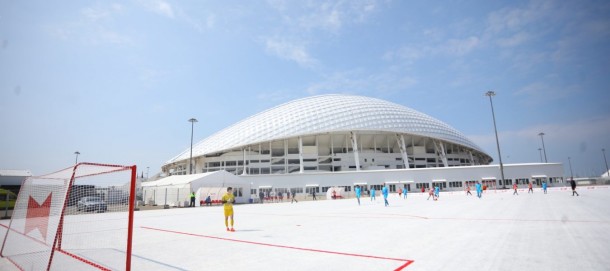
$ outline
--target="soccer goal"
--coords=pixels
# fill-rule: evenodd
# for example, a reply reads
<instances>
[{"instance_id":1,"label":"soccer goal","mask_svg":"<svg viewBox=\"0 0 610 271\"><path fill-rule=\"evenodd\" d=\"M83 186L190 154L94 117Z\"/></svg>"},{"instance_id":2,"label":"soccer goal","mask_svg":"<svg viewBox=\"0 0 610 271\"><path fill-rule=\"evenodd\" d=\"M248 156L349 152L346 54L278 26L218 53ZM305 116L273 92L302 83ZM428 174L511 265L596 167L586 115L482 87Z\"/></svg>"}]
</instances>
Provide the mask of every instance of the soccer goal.
<instances>
[{"instance_id":1,"label":"soccer goal","mask_svg":"<svg viewBox=\"0 0 610 271\"><path fill-rule=\"evenodd\" d=\"M79 163L72 167L49 174L27 178L22 185L15 205L10 223L0 252L2 257L6 257L21 270L130 270L131 260L131 246L136 183L136 166L127 166L87 163Z\"/></svg>"}]
</instances>

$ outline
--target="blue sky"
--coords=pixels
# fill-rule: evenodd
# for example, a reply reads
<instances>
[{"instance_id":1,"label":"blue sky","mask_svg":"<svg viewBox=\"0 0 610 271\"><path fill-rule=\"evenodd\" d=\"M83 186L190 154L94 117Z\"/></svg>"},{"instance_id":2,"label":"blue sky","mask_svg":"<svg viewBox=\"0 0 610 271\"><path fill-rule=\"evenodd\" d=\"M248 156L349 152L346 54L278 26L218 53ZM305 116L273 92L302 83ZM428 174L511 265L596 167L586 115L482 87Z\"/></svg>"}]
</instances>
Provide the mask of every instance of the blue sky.
<instances>
[{"instance_id":1,"label":"blue sky","mask_svg":"<svg viewBox=\"0 0 610 271\"><path fill-rule=\"evenodd\" d=\"M280 1L65 1L12 1L0 0L0 169L30 169L36 175L73 165L76 151L80 151L79 161L137 165L140 172L150 166L150 175L159 171L162 164L190 146L191 117L199 119L194 128L195 142L255 113L297 98L330 93L355 94L385 99L420 111L447 123L466 135L498 161L489 100L483 93L495 90L494 105L504 163L540 162L541 132L545 133L544 141L549 162L563 162L569 177L568 156L576 175L600 175L605 169L601 148L610 149L610 1Z\"/></svg>"}]
</instances>

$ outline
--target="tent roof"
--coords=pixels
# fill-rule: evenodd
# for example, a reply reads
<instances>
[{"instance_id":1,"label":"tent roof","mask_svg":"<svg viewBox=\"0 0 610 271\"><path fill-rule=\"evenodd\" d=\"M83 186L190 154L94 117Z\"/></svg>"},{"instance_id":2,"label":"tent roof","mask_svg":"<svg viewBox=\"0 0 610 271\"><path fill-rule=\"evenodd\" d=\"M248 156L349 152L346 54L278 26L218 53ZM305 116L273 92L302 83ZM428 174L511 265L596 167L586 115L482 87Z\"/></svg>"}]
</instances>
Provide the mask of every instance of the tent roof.
<instances>
[{"instance_id":1,"label":"tent roof","mask_svg":"<svg viewBox=\"0 0 610 271\"><path fill-rule=\"evenodd\" d=\"M236 176L223 170L224 171L218 171L205 173L186 175L174 175L154 181L148 182L143 182L142 185L144 187L172 186L183 185L188 185L194 182L207 178L214 176L215 177L219 177L226 178L227 183L234 183L240 180Z\"/></svg>"}]
</instances>

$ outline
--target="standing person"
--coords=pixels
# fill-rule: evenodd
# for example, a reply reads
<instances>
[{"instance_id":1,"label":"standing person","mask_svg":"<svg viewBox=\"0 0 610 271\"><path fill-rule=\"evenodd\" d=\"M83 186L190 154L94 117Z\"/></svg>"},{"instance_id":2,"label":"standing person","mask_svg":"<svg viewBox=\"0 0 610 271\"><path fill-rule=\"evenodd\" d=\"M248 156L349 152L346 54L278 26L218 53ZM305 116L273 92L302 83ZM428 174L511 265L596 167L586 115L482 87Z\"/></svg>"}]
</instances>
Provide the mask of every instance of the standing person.
<instances>
[{"instance_id":1,"label":"standing person","mask_svg":"<svg viewBox=\"0 0 610 271\"><path fill-rule=\"evenodd\" d=\"M513 186L514 191L513 195L518 195L517 188L518 190L518 186L517 183L514 183Z\"/></svg>"},{"instance_id":2,"label":"standing person","mask_svg":"<svg viewBox=\"0 0 610 271\"><path fill-rule=\"evenodd\" d=\"M313 188L312 189L312 196L313 200L317 200L316 195L315 187Z\"/></svg>"},{"instance_id":3,"label":"standing person","mask_svg":"<svg viewBox=\"0 0 610 271\"><path fill-rule=\"evenodd\" d=\"M572 196L574 196L575 193L577 197L578 196L580 195L575 191L576 187L576 183L573 179L573 177L570 182L571 187L573 192Z\"/></svg>"},{"instance_id":4,"label":"standing person","mask_svg":"<svg viewBox=\"0 0 610 271\"><path fill-rule=\"evenodd\" d=\"M195 198L196 196L193 190L190 195L190 203L189 207L195 207Z\"/></svg>"},{"instance_id":5,"label":"standing person","mask_svg":"<svg viewBox=\"0 0 610 271\"><path fill-rule=\"evenodd\" d=\"M279 202L283 202L283 192L279 191L281 192L278 192L278 194Z\"/></svg>"},{"instance_id":6,"label":"standing person","mask_svg":"<svg viewBox=\"0 0 610 271\"><path fill-rule=\"evenodd\" d=\"M261 204L265 203L264 202L265 193L261 190L260 192L259 190L259 199Z\"/></svg>"},{"instance_id":7,"label":"standing person","mask_svg":"<svg viewBox=\"0 0 610 271\"><path fill-rule=\"evenodd\" d=\"M472 195L470 191L470 188L468 184L466 187L466 195Z\"/></svg>"},{"instance_id":8,"label":"standing person","mask_svg":"<svg viewBox=\"0 0 610 271\"><path fill-rule=\"evenodd\" d=\"M480 198L481 198L482 194L482 188L481 184L477 181L476 185L475 185L477 193L477 197Z\"/></svg>"},{"instance_id":9,"label":"standing person","mask_svg":"<svg viewBox=\"0 0 610 271\"><path fill-rule=\"evenodd\" d=\"M271 191L269 195L270 195L270 198L272 202L275 202L276 200L276 193L275 191Z\"/></svg>"},{"instance_id":10,"label":"standing person","mask_svg":"<svg viewBox=\"0 0 610 271\"><path fill-rule=\"evenodd\" d=\"M547 194L547 184L545 180L542 184L542 186L544 194Z\"/></svg>"},{"instance_id":11,"label":"standing person","mask_svg":"<svg viewBox=\"0 0 610 271\"><path fill-rule=\"evenodd\" d=\"M371 201L376 200L375 195L376 190L374 189L376 188L372 187L370 192L371 194Z\"/></svg>"},{"instance_id":12,"label":"standing person","mask_svg":"<svg viewBox=\"0 0 610 271\"><path fill-rule=\"evenodd\" d=\"M408 189L406 185L405 184L403 191L404 199L408 199L407 198Z\"/></svg>"},{"instance_id":13,"label":"standing person","mask_svg":"<svg viewBox=\"0 0 610 271\"><path fill-rule=\"evenodd\" d=\"M386 207L389 205L388 200L387 200L389 192L387 187L384 183L384 185L382 189L382 194L384 198L384 202Z\"/></svg>"},{"instance_id":14,"label":"standing person","mask_svg":"<svg viewBox=\"0 0 610 271\"><path fill-rule=\"evenodd\" d=\"M398 191L399 197L400 199L402 195L402 188L399 187L397 193Z\"/></svg>"},{"instance_id":15,"label":"standing person","mask_svg":"<svg viewBox=\"0 0 610 271\"><path fill-rule=\"evenodd\" d=\"M438 183L434 188L434 193L436 198L439 198L440 190Z\"/></svg>"},{"instance_id":16,"label":"standing person","mask_svg":"<svg viewBox=\"0 0 610 271\"><path fill-rule=\"evenodd\" d=\"M528 184L528 194L531 192L533 195L533 189L532 184L530 181Z\"/></svg>"},{"instance_id":17,"label":"standing person","mask_svg":"<svg viewBox=\"0 0 610 271\"><path fill-rule=\"evenodd\" d=\"M360 205L360 201L361 191L360 187L357 185L355 188L355 193L358 203L358 205Z\"/></svg>"},{"instance_id":18,"label":"standing person","mask_svg":"<svg viewBox=\"0 0 610 271\"><path fill-rule=\"evenodd\" d=\"M296 192L295 191L297 190L293 190L292 193L292 198L291 203L295 202L299 203L298 202L296 199L296 194L295 196Z\"/></svg>"},{"instance_id":19,"label":"standing person","mask_svg":"<svg viewBox=\"0 0 610 271\"><path fill-rule=\"evenodd\" d=\"M233 232L235 231L233 227L234 223L233 203L236 201L232 192L232 187L227 187L227 192L223 196L221 199L222 204L223 202L224 208L225 224L227 231L231 231ZM229 228L228 220L229 216L231 218L231 222L230 223L231 227Z\"/></svg>"}]
</instances>

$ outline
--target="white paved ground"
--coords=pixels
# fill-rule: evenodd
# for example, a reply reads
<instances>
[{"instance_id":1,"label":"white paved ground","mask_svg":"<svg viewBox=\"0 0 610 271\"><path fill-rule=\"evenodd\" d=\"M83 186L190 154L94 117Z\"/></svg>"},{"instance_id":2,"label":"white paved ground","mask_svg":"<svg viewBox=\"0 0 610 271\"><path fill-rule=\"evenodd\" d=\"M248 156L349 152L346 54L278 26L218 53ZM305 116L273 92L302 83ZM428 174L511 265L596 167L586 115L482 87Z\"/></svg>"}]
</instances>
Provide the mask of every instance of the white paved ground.
<instances>
[{"instance_id":1,"label":"white paved ground","mask_svg":"<svg viewBox=\"0 0 610 271\"><path fill-rule=\"evenodd\" d=\"M512 190L501 192L487 191L481 199L461 193L442 193L439 201L426 200L427 195L412 192L406 200L390 195L390 207L385 207L381 196L374 202L362 197L362 205L358 206L355 199L300 202L296 204L286 203L239 205L235 206L237 232L225 232L221 207L204 207L136 212L132 270L397 270L610 270L610 187L579 188L580 197L571 197L571 191L552 188L545 196L538 188L533 195L520 191L520 196L512 196ZM0 262L0 270L19 270L3 258ZM1 241L4 236L6 227L0 227Z\"/></svg>"}]
</instances>

